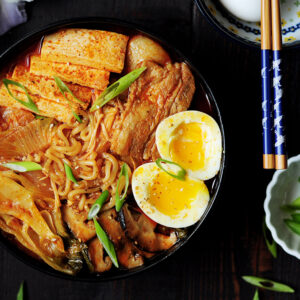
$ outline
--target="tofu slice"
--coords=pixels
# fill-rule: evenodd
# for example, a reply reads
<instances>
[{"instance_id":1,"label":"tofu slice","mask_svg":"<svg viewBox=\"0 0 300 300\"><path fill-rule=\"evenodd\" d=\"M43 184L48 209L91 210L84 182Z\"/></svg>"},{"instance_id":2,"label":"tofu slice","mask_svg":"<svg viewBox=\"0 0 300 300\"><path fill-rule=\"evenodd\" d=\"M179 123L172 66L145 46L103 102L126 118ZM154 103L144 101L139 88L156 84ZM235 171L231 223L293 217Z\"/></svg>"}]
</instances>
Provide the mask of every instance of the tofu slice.
<instances>
[{"instance_id":1,"label":"tofu slice","mask_svg":"<svg viewBox=\"0 0 300 300\"><path fill-rule=\"evenodd\" d=\"M43 98L37 95L30 94L31 98L38 108L41 115L57 119L59 121L67 123L70 123L74 118L72 111L69 105L62 103L60 103ZM29 109L17 101L9 95L4 85L1 83L0 90L0 106L3 106L15 108L29 110ZM14 95L19 99L24 101L28 101L26 96L24 92L13 91ZM79 112L74 109L77 114Z\"/></svg>"},{"instance_id":2,"label":"tofu slice","mask_svg":"<svg viewBox=\"0 0 300 300\"><path fill-rule=\"evenodd\" d=\"M30 93L30 94L37 95L43 98L51 100L55 102L62 103L68 106L68 101L64 98L53 78L44 76L40 76L32 74L22 65L17 65L14 70L11 79L20 83L23 84ZM94 95L94 91L90 88L81 86L73 84L68 84L68 87L79 100L84 101L81 104L68 93L65 94L67 98L71 101L73 109L79 106L86 110ZM11 90L17 90L22 92L22 89L12 85L10 85Z\"/></svg>"},{"instance_id":3,"label":"tofu slice","mask_svg":"<svg viewBox=\"0 0 300 300\"><path fill-rule=\"evenodd\" d=\"M119 73L123 70L127 44L128 40L128 36L112 32L107 31L84 29L64 29L45 37L41 51L41 59L47 61L62 62L88 66L88 67L104 69L108 71Z\"/></svg>"},{"instance_id":4,"label":"tofu slice","mask_svg":"<svg viewBox=\"0 0 300 300\"><path fill-rule=\"evenodd\" d=\"M30 67L30 73L41 76L45 76L49 77L56 76L60 77L63 81L81 85L84 86L101 90L104 90L107 86L109 82L109 78L110 72L105 70L101 69L94 68L82 65L77 65L69 63L63 62L51 62L46 60L42 60L40 56L33 55L35 56L31 56Z\"/></svg>"}]
</instances>

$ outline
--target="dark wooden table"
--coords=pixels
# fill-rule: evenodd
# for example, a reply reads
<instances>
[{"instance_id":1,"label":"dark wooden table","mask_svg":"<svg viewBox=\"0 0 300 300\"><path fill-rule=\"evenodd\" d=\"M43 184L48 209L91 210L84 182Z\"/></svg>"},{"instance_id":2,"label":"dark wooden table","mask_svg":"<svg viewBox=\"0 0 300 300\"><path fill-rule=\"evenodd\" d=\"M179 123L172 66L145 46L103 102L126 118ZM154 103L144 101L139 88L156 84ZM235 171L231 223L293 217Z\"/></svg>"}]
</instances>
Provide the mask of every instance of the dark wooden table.
<instances>
[{"instance_id":1,"label":"dark wooden table","mask_svg":"<svg viewBox=\"0 0 300 300\"><path fill-rule=\"evenodd\" d=\"M215 94L223 116L225 126L227 162L223 185L213 209L199 230L187 245L166 261L150 270L125 280L97 284L73 282L54 278L34 270L20 262L0 247L0 299L9 300L14 299L21 281L26 280L26 299L32 300L49 299L81 300L108 299L141 299L145 300L192 299L217 300L222 299L252 299L255 289L241 280L241 275L259 275L290 284L296 289L295 295L290 295L261 291L261 299L300 299L300 265L298 260L288 255L279 248L277 260L272 258L264 243L261 228L266 185L274 172L261 170L261 153L260 50L243 46L229 40L209 24L198 11L193 1L181 0L114 0L37 0L27 6L29 21L0 37L0 53L25 34L37 28L59 20L74 17L99 16L122 19L141 25L160 35L183 51L192 61L204 76ZM299 126L300 106L299 96L300 88L300 52L296 49L284 52L285 95L288 131L287 135L289 155L293 156L300 152Z\"/></svg>"}]
</instances>

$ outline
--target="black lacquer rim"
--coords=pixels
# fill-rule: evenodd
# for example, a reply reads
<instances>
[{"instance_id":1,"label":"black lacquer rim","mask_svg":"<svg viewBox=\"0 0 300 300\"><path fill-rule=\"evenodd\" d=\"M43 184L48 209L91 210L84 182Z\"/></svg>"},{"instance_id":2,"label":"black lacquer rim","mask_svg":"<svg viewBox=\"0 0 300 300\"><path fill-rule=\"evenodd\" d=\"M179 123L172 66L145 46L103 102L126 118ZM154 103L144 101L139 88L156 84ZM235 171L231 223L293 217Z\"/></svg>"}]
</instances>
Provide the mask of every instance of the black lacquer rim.
<instances>
[{"instance_id":1,"label":"black lacquer rim","mask_svg":"<svg viewBox=\"0 0 300 300\"><path fill-rule=\"evenodd\" d=\"M229 38L248 47L254 48L256 49L260 49L260 44L255 43L249 40L243 38L235 34L229 30L217 21L217 19L213 17L208 7L205 5L204 0L194 0L198 8L201 13L208 21L211 24L219 31L228 38ZM283 48L286 49L292 49L299 48L300 46L300 42L296 42L298 43L291 43L283 44Z\"/></svg>"},{"instance_id":2,"label":"black lacquer rim","mask_svg":"<svg viewBox=\"0 0 300 300\"><path fill-rule=\"evenodd\" d=\"M199 228L213 205L219 191L223 177L223 173L225 166L225 137L223 124L219 108L212 92L208 85L202 76L186 57L176 48L157 36L143 29L138 25L115 19L103 18L89 17L87 18L78 18L60 21L48 25L30 33L23 37L5 51L0 57L0 70L12 57L12 55L20 53L24 45L34 41L46 34L64 27L90 27L94 25L99 29L104 26L120 27L124 30L132 30L137 31L150 37L157 41L172 52L182 60L188 64L196 78L200 83L209 99L210 103L213 103L213 111L221 130L223 151L220 171L217 176L217 183L212 197L209 202L208 207L197 224L195 224L192 230L187 237L181 240L170 249L159 254L152 259L146 262L146 265L130 270L116 270L106 273L98 275L93 274L84 277L79 274L74 276L68 275L55 270L43 263L27 255L13 244L8 242L6 238L0 234L0 244L21 261L30 266L46 274L59 278L85 282L99 282L119 279L123 279L132 275L137 274L154 266L168 258L186 243L195 233Z\"/></svg>"}]
</instances>

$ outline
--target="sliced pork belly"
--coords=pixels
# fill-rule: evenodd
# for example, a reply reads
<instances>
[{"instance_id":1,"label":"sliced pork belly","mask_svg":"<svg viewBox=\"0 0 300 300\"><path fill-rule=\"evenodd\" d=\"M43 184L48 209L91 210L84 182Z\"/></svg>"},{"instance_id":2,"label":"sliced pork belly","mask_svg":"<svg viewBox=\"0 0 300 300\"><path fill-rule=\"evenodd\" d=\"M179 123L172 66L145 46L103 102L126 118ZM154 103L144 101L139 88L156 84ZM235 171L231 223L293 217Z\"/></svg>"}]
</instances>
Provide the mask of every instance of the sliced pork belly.
<instances>
[{"instance_id":1,"label":"sliced pork belly","mask_svg":"<svg viewBox=\"0 0 300 300\"><path fill-rule=\"evenodd\" d=\"M82 29L65 29L50 35L47 35L44 40L41 51L41 60L71 63L79 65L83 65L94 68L98 68L117 73L121 73L123 69L128 37L124 35L112 32L98 30Z\"/></svg>"},{"instance_id":2,"label":"sliced pork belly","mask_svg":"<svg viewBox=\"0 0 300 300\"><path fill-rule=\"evenodd\" d=\"M188 66L184 63L167 64L163 67L153 62L145 61L138 66L146 66L147 70L141 75L141 77L132 84L129 91L128 99L125 106L125 110L114 123L113 131L111 141L111 151L118 155L125 161L136 166L148 160L157 158L158 154L155 143L155 132L156 128L161 121L168 116L187 109L191 102L195 89L194 78Z\"/></svg>"}]
</instances>

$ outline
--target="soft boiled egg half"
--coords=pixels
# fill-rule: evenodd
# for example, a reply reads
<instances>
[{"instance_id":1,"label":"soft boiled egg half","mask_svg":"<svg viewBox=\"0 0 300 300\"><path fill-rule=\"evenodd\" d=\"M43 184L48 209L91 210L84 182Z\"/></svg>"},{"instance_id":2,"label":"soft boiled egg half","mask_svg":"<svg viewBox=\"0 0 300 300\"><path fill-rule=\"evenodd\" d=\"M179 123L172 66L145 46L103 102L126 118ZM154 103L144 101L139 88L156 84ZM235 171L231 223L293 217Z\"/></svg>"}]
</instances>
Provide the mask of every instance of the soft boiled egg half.
<instances>
[{"instance_id":1,"label":"soft boiled egg half","mask_svg":"<svg viewBox=\"0 0 300 300\"><path fill-rule=\"evenodd\" d=\"M137 203L144 213L153 220L158 223L170 227L177 228L186 227L195 224L202 216L207 206L210 197L209 192L203 180L207 180L213 178L218 172L220 168L222 149L221 133L218 125L213 118L203 112L195 111L186 111L178 113L167 118L160 123L156 131L156 144L161 158L172 163L157 164L153 162L142 165L135 170L132 177L132 187L134 196ZM187 172L183 179L175 176L182 167Z\"/></svg>"},{"instance_id":2,"label":"soft boiled egg half","mask_svg":"<svg viewBox=\"0 0 300 300\"><path fill-rule=\"evenodd\" d=\"M221 133L218 125L214 119L205 113L198 111L184 111L171 116L163 120L159 125L156 131L156 143L159 153L163 159L169 160L178 164L186 170L190 176L202 180L207 180L212 178L219 172L222 153L222 144Z\"/></svg>"},{"instance_id":3,"label":"soft boiled egg half","mask_svg":"<svg viewBox=\"0 0 300 300\"><path fill-rule=\"evenodd\" d=\"M209 199L209 192L204 182L190 177L186 175L185 180L180 180L171 176L157 166L156 163L146 163L135 170L132 177L132 188L135 200L143 212L154 221L165 226L176 228L186 227L192 225L198 221L206 209ZM172 165L166 165L163 167L173 174L177 173L177 167Z\"/></svg>"}]
</instances>

